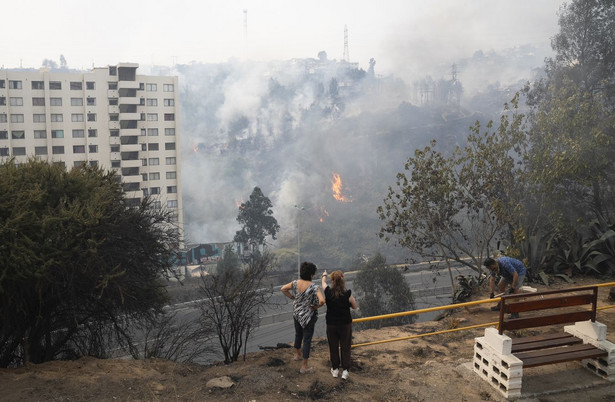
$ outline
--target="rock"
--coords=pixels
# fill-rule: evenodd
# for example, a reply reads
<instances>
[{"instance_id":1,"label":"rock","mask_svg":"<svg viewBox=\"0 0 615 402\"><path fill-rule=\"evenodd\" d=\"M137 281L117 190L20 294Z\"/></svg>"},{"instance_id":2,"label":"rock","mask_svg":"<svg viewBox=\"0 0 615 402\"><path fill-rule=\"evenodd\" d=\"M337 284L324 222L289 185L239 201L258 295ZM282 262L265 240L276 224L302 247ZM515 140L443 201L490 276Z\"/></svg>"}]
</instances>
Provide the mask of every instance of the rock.
<instances>
[{"instance_id":1,"label":"rock","mask_svg":"<svg viewBox=\"0 0 615 402\"><path fill-rule=\"evenodd\" d=\"M211 388L221 388L225 389L230 388L235 385L231 378L227 376L223 376L223 377L214 378L210 380L206 383L206 387Z\"/></svg>"}]
</instances>

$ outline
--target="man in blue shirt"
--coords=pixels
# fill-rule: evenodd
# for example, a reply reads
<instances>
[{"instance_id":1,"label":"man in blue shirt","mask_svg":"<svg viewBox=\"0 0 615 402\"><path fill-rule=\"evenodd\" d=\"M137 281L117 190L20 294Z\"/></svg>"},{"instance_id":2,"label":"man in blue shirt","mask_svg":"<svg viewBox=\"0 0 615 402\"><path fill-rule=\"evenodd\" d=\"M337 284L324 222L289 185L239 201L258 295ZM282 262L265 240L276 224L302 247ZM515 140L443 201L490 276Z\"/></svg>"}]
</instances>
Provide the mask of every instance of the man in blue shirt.
<instances>
[{"instance_id":1,"label":"man in blue shirt","mask_svg":"<svg viewBox=\"0 0 615 402\"><path fill-rule=\"evenodd\" d=\"M508 285L510 285L511 289L510 293L518 293L523 283L526 273L526 268L522 261L509 257L502 256L496 260L492 258L486 258L483 264L486 268L490 270L490 297L494 298L495 281L497 273L501 276L497 286L500 293L503 293ZM493 312L499 310L499 302L498 305L492 308Z\"/></svg>"}]
</instances>

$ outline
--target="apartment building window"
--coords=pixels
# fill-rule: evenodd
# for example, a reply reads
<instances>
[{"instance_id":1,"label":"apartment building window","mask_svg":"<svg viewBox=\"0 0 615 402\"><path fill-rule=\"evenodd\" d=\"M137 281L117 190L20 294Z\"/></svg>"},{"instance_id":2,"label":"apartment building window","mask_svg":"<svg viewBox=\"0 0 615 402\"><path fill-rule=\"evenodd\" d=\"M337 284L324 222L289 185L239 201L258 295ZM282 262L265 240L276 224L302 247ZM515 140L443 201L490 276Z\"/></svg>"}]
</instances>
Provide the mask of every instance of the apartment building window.
<instances>
[{"instance_id":1,"label":"apartment building window","mask_svg":"<svg viewBox=\"0 0 615 402\"><path fill-rule=\"evenodd\" d=\"M115 106L119 104L118 98L110 98L108 99L109 105Z\"/></svg>"},{"instance_id":2,"label":"apartment building window","mask_svg":"<svg viewBox=\"0 0 615 402\"><path fill-rule=\"evenodd\" d=\"M94 160L90 160L92 161L89 161L89 165L92 167L98 167L98 161Z\"/></svg>"},{"instance_id":3,"label":"apartment building window","mask_svg":"<svg viewBox=\"0 0 615 402\"><path fill-rule=\"evenodd\" d=\"M140 98L140 100L139 105L144 106L145 104L145 100L144 98Z\"/></svg>"},{"instance_id":4,"label":"apartment building window","mask_svg":"<svg viewBox=\"0 0 615 402\"><path fill-rule=\"evenodd\" d=\"M158 151L159 149L159 144L157 143L149 143L148 146L148 150L151 151Z\"/></svg>"},{"instance_id":5,"label":"apartment building window","mask_svg":"<svg viewBox=\"0 0 615 402\"><path fill-rule=\"evenodd\" d=\"M91 153L97 153L98 151L98 146L96 145L88 145L88 152Z\"/></svg>"},{"instance_id":6,"label":"apartment building window","mask_svg":"<svg viewBox=\"0 0 615 402\"><path fill-rule=\"evenodd\" d=\"M174 99L164 99L164 106L172 106L176 105L174 103Z\"/></svg>"},{"instance_id":7,"label":"apartment building window","mask_svg":"<svg viewBox=\"0 0 615 402\"><path fill-rule=\"evenodd\" d=\"M87 121L92 122L96 121L96 114L94 113L88 113L87 116Z\"/></svg>"},{"instance_id":8,"label":"apartment building window","mask_svg":"<svg viewBox=\"0 0 615 402\"><path fill-rule=\"evenodd\" d=\"M22 114L12 114L11 113L10 118L11 123L24 123L24 115Z\"/></svg>"},{"instance_id":9,"label":"apartment building window","mask_svg":"<svg viewBox=\"0 0 615 402\"><path fill-rule=\"evenodd\" d=\"M33 114L33 122L36 123L44 123L46 120L46 115L44 114Z\"/></svg>"},{"instance_id":10,"label":"apartment building window","mask_svg":"<svg viewBox=\"0 0 615 402\"><path fill-rule=\"evenodd\" d=\"M64 138L64 131L62 130L52 130L51 133L51 138Z\"/></svg>"},{"instance_id":11,"label":"apartment building window","mask_svg":"<svg viewBox=\"0 0 615 402\"><path fill-rule=\"evenodd\" d=\"M0 106L5 106L6 104L6 97L2 96L0 96Z\"/></svg>"},{"instance_id":12,"label":"apartment building window","mask_svg":"<svg viewBox=\"0 0 615 402\"><path fill-rule=\"evenodd\" d=\"M84 138L84 130L80 129L76 129L72 130L72 138Z\"/></svg>"},{"instance_id":13,"label":"apartment building window","mask_svg":"<svg viewBox=\"0 0 615 402\"><path fill-rule=\"evenodd\" d=\"M168 194L177 193L177 187L175 186L167 186L167 192Z\"/></svg>"},{"instance_id":14,"label":"apartment building window","mask_svg":"<svg viewBox=\"0 0 615 402\"><path fill-rule=\"evenodd\" d=\"M47 147L45 146L36 146L35 149L35 155L47 155L48 153Z\"/></svg>"},{"instance_id":15,"label":"apartment building window","mask_svg":"<svg viewBox=\"0 0 615 402\"><path fill-rule=\"evenodd\" d=\"M174 85L172 84L163 84L163 91L166 92L174 92Z\"/></svg>"},{"instance_id":16,"label":"apartment building window","mask_svg":"<svg viewBox=\"0 0 615 402\"><path fill-rule=\"evenodd\" d=\"M119 114L110 114L109 116L109 120L112 121L119 121Z\"/></svg>"},{"instance_id":17,"label":"apartment building window","mask_svg":"<svg viewBox=\"0 0 615 402\"><path fill-rule=\"evenodd\" d=\"M22 81L18 80L9 80L9 89L22 89Z\"/></svg>"},{"instance_id":18,"label":"apartment building window","mask_svg":"<svg viewBox=\"0 0 615 402\"><path fill-rule=\"evenodd\" d=\"M145 128L141 128L141 136L145 136L147 134L147 130Z\"/></svg>"},{"instance_id":19,"label":"apartment building window","mask_svg":"<svg viewBox=\"0 0 615 402\"><path fill-rule=\"evenodd\" d=\"M157 91L157 84L153 83L147 83L146 86L146 91Z\"/></svg>"},{"instance_id":20,"label":"apartment building window","mask_svg":"<svg viewBox=\"0 0 615 402\"><path fill-rule=\"evenodd\" d=\"M62 98L55 97L51 97L50 100L50 106L62 106Z\"/></svg>"},{"instance_id":21,"label":"apartment building window","mask_svg":"<svg viewBox=\"0 0 615 402\"><path fill-rule=\"evenodd\" d=\"M86 89L89 90L94 90L95 88L95 82L93 82L89 81L91 82L86 82Z\"/></svg>"},{"instance_id":22,"label":"apartment building window","mask_svg":"<svg viewBox=\"0 0 615 402\"><path fill-rule=\"evenodd\" d=\"M161 209L161 201L157 200L152 203L152 207L155 209ZM153 192L152 193L153 195Z\"/></svg>"},{"instance_id":23,"label":"apartment building window","mask_svg":"<svg viewBox=\"0 0 615 402\"><path fill-rule=\"evenodd\" d=\"M149 180L159 180L160 178L160 174L159 172L149 173Z\"/></svg>"},{"instance_id":24,"label":"apartment building window","mask_svg":"<svg viewBox=\"0 0 615 402\"><path fill-rule=\"evenodd\" d=\"M142 166L147 166L147 158L142 158L141 160Z\"/></svg>"},{"instance_id":25,"label":"apartment building window","mask_svg":"<svg viewBox=\"0 0 615 402\"><path fill-rule=\"evenodd\" d=\"M26 154L26 148L24 147L13 147L12 150L12 155L15 156L25 156Z\"/></svg>"},{"instance_id":26,"label":"apartment building window","mask_svg":"<svg viewBox=\"0 0 615 402\"><path fill-rule=\"evenodd\" d=\"M94 138L98 137L97 133L97 129L88 129L88 137L90 138ZM116 131L118 130L113 130ZM118 134L119 136L119 131Z\"/></svg>"},{"instance_id":27,"label":"apartment building window","mask_svg":"<svg viewBox=\"0 0 615 402\"><path fill-rule=\"evenodd\" d=\"M7 140L8 138L8 131L4 130L3 130L1 131L0 132L0 140Z\"/></svg>"},{"instance_id":28,"label":"apartment building window","mask_svg":"<svg viewBox=\"0 0 615 402\"><path fill-rule=\"evenodd\" d=\"M121 161L119 160L112 160L111 163L111 167L114 168L120 168L121 164Z\"/></svg>"},{"instance_id":29,"label":"apartment building window","mask_svg":"<svg viewBox=\"0 0 615 402\"><path fill-rule=\"evenodd\" d=\"M83 106L83 99L81 98L71 98L71 106Z\"/></svg>"},{"instance_id":30,"label":"apartment building window","mask_svg":"<svg viewBox=\"0 0 615 402\"><path fill-rule=\"evenodd\" d=\"M148 161L148 165L151 166L155 166L159 165L159 158L149 158Z\"/></svg>"},{"instance_id":31,"label":"apartment building window","mask_svg":"<svg viewBox=\"0 0 615 402\"><path fill-rule=\"evenodd\" d=\"M51 119L51 122L63 122L63 114L52 114L50 115Z\"/></svg>"},{"instance_id":32,"label":"apartment building window","mask_svg":"<svg viewBox=\"0 0 615 402\"><path fill-rule=\"evenodd\" d=\"M23 98L21 97L10 97L10 106L23 106Z\"/></svg>"},{"instance_id":33,"label":"apartment building window","mask_svg":"<svg viewBox=\"0 0 615 402\"><path fill-rule=\"evenodd\" d=\"M5 114L0 114L0 123L6 123L7 121L7 115Z\"/></svg>"},{"instance_id":34,"label":"apartment building window","mask_svg":"<svg viewBox=\"0 0 615 402\"><path fill-rule=\"evenodd\" d=\"M149 194L149 192L147 188L143 188L145 189L142 189L143 197L147 197Z\"/></svg>"},{"instance_id":35,"label":"apartment building window","mask_svg":"<svg viewBox=\"0 0 615 402\"><path fill-rule=\"evenodd\" d=\"M174 142L169 142L165 143L165 150L176 150L176 143Z\"/></svg>"},{"instance_id":36,"label":"apartment building window","mask_svg":"<svg viewBox=\"0 0 615 402\"><path fill-rule=\"evenodd\" d=\"M110 130L110 136L113 137L119 137L119 130Z\"/></svg>"},{"instance_id":37,"label":"apartment building window","mask_svg":"<svg viewBox=\"0 0 615 402\"><path fill-rule=\"evenodd\" d=\"M9 148L5 147L6 148L0 148L0 156L9 156Z\"/></svg>"},{"instance_id":38,"label":"apartment building window","mask_svg":"<svg viewBox=\"0 0 615 402\"><path fill-rule=\"evenodd\" d=\"M34 130L34 138L37 139L43 139L47 138L45 130Z\"/></svg>"},{"instance_id":39,"label":"apartment building window","mask_svg":"<svg viewBox=\"0 0 615 402\"><path fill-rule=\"evenodd\" d=\"M166 162L166 165L176 165L176 157L167 157L165 158Z\"/></svg>"},{"instance_id":40,"label":"apartment building window","mask_svg":"<svg viewBox=\"0 0 615 402\"><path fill-rule=\"evenodd\" d=\"M74 161L73 164L74 167L78 167L83 166L87 163L84 161Z\"/></svg>"},{"instance_id":41,"label":"apartment building window","mask_svg":"<svg viewBox=\"0 0 615 402\"><path fill-rule=\"evenodd\" d=\"M160 187L151 187L150 190L151 194L154 195L159 195L160 193Z\"/></svg>"},{"instance_id":42,"label":"apartment building window","mask_svg":"<svg viewBox=\"0 0 615 402\"><path fill-rule=\"evenodd\" d=\"M120 152L120 145L111 145L110 148L111 152Z\"/></svg>"},{"instance_id":43,"label":"apartment building window","mask_svg":"<svg viewBox=\"0 0 615 402\"><path fill-rule=\"evenodd\" d=\"M148 179L148 175L147 173L143 173L141 174L142 178L142 181L147 181Z\"/></svg>"},{"instance_id":44,"label":"apartment building window","mask_svg":"<svg viewBox=\"0 0 615 402\"><path fill-rule=\"evenodd\" d=\"M149 106L158 106L158 103L156 98L148 98L146 101L146 105Z\"/></svg>"},{"instance_id":45,"label":"apartment building window","mask_svg":"<svg viewBox=\"0 0 615 402\"><path fill-rule=\"evenodd\" d=\"M43 90L44 88L44 81L32 81L31 84L32 89L35 90Z\"/></svg>"},{"instance_id":46,"label":"apartment building window","mask_svg":"<svg viewBox=\"0 0 615 402\"><path fill-rule=\"evenodd\" d=\"M143 151L147 151L147 144L143 143L142 145L141 143L141 150Z\"/></svg>"},{"instance_id":47,"label":"apartment building window","mask_svg":"<svg viewBox=\"0 0 615 402\"><path fill-rule=\"evenodd\" d=\"M158 121L158 115L155 113L148 113L147 116L147 121Z\"/></svg>"},{"instance_id":48,"label":"apartment building window","mask_svg":"<svg viewBox=\"0 0 615 402\"><path fill-rule=\"evenodd\" d=\"M150 136L158 136L158 128L151 128L147 129L147 135Z\"/></svg>"},{"instance_id":49,"label":"apartment building window","mask_svg":"<svg viewBox=\"0 0 615 402\"><path fill-rule=\"evenodd\" d=\"M87 100L87 105L90 106L95 106L96 104L96 98L92 97L88 97Z\"/></svg>"},{"instance_id":50,"label":"apartment building window","mask_svg":"<svg viewBox=\"0 0 615 402\"><path fill-rule=\"evenodd\" d=\"M79 114L81 113L77 114L71 114L71 121L74 122L83 122L84 120L83 114Z\"/></svg>"},{"instance_id":51,"label":"apartment building window","mask_svg":"<svg viewBox=\"0 0 615 402\"><path fill-rule=\"evenodd\" d=\"M145 113L140 113L140 121L145 121Z\"/></svg>"},{"instance_id":52,"label":"apartment building window","mask_svg":"<svg viewBox=\"0 0 615 402\"><path fill-rule=\"evenodd\" d=\"M35 106L45 106L45 98L43 97L33 97L32 100L32 105Z\"/></svg>"},{"instance_id":53,"label":"apartment building window","mask_svg":"<svg viewBox=\"0 0 615 402\"><path fill-rule=\"evenodd\" d=\"M117 67L115 66L109 66L109 75L112 76L116 76L117 74Z\"/></svg>"},{"instance_id":54,"label":"apartment building window","mask_svg":"<svg viewBox=\"0 0 615 402\"><path fill-rule=\"evenodd\" d=\"M64 146L52 146L52 154L64 154Z\"/></svg>"},{"instance_id":55,"label":"apartment building window","mask_svg":"<svg viewBox=\"0 0 615 402\"><path fill-rule=\"evenodd\" d=\"M11 131L11 138L17 140L21 140L25 139L25 132L22 130L14 130L16 131Z\"/></svg>"},{"instance_id":56,"label":"apartment building window","mask_svg":"<svg viewBox=\"0 0 615 402\"><path fill-rule=\"evenodd\" d=\"M50 81L49 84L49 89L52 90L60 90L62 89L62 85L60 81Z\"/></svg>"},{"instance_id":57,"label":"apartment building window","mask_svg":"<svg viewBox=\"0 0 615 402\"><path fill-rule=\"evenodd\" d=\"M177 175L176 177L176 172L174 171L169 171L171 172L166 172L166 179L176 179Z\"/></svg>"},{"instance_id":58,"label":"apartment building window","mask_svg":"<svg viewBox=\"0 0 615 402\"><path fill-rule=\"evenodd\" d=\"M0 80L0 88L5 88L5 80Z\"/></svg>"},{"instance_id":59,"label":"apartment building window","mask_svg":"<svg viewBox=\"0 0 615 402\"><path fill-rule=\"evenodd\" d=\"M121 152L121 159L124 160L138 160L139 154L139 152L137 151L130 151L126 152Z\"/></svg>"},{"instance_id":60,"label":"apartment building window","mask_svg":"<svg viewBox=\"0 0 615 402\"><path fill-rule=\"evenodd\" d=\"M177 208L178 206L178 201L176 200L168 200L167 203L167 207L170 208Z\"/></svg>"},{"instance_id":61,"label":"apartment building window","mask_svg":"<svg viewBox=\"0 0 615 402\"><path fill-rule=\"evenodd\" d=\"M164 116L164 121L173 121L175 120L174 115L173 113L165 113Z\"/></svg>"},{"instance_id":62,"label":"apartment building window","mask_svg":"<svg viewBox=\"0 0 615 402\"><path fill-rule=\"evenodd\" d=\"M117 90L118 88L118 83L116 82L108 82L108 89L111 90Z\"/></svg>"},{"instance_id":63,"label":"apartment building window","mask_svg":"<svg viewBox=\"0 0 615 402\"><path fill-rule=\"evenodd\" d=\"M76 82L72 81L71 83L70 81L70 90L82 90L82 82Z\"/></svg>"}]
</instances>

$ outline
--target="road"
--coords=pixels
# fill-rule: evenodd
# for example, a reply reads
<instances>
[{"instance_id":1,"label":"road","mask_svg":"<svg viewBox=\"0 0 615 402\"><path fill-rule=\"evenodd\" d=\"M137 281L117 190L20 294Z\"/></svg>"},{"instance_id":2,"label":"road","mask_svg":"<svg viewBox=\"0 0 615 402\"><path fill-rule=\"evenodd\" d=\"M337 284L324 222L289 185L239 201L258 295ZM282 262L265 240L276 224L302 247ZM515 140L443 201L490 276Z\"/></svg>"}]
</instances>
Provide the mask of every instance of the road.
<instances>
[{"instance_id":1,"label":"road","mask_svg":"<svg viewBox=\"0 0 615 402\"><path fill-rule=\"evenodd\" d=\"M276 347L279 343L288 344L294 342L294 326L292 316L292 302L281 293L279 285L274 290L271 300L272 304L261 318L260 327L255 330L247 346L247 352L255 352L264 347ZM416 266L404 273L404 277L415 297L416 309L420 309L451 304L451 296L450 277L446 268L442 267L438 269L429 270L421 269L426 267ZM314 337L326 337L325 320L326 306L319 310L319 316L315 330ZM199 314L194 308L187 306L177 311L180 316L185 317ZM440 312L422 313L416 318L419 322L433 320ZM468 268L458 266L453 269L453 275L469 275L472 271ZM348 271L345 275L348 289L352 289L353 278L355 273ZM210 363L210 361L199 363Z\"/></svg>"}]
</instances>

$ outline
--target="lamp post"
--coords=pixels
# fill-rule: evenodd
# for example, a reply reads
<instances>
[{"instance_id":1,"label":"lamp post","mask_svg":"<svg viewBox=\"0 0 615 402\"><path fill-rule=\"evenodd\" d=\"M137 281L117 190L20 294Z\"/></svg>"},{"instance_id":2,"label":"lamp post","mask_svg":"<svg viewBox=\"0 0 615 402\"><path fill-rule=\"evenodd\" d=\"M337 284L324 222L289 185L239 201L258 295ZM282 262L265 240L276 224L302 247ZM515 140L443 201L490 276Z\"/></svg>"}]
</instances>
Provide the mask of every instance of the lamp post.
<instances>
[{"instance_id":1,"label":"lamp post","mask_svg":"<svg viewBox=\"0 0 615 402\"><path fill-rule=\"evenodd\" d=\"M297 263L298 277L300 277L300 263L301 265L300 258L300 216L298 213L297 218ZM306 210L303 206L299 206L295 204L294 207L300 211Z\"/></svg>"}]
</instances>

